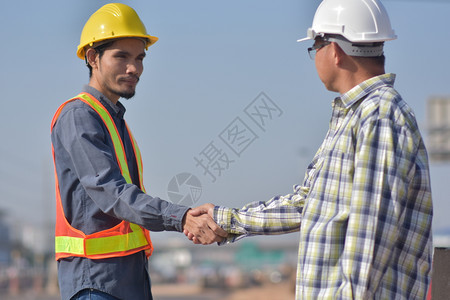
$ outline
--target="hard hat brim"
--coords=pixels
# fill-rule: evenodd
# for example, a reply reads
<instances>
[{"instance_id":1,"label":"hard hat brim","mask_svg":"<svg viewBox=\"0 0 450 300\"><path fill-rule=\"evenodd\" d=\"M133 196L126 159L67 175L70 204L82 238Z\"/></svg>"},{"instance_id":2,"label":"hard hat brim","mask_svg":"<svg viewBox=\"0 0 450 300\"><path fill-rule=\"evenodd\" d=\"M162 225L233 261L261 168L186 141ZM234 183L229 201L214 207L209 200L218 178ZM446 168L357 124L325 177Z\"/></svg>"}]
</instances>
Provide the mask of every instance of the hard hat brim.
<instances>
[{"instance_id":1,"label":"hard hat brim","mask_svg":"<svg viewBox=\"0 0 450 300\"><path fill-rule=\"evenodd\" d=\"M312 28L308 28L307 33L307 37L297 40L297 42L301 42L309 40L313 40L319 35L323 36L323 34L318 33L313 30Z\"/></svg>"},{"instance_id":2,"label":"hard hat brim","mask_svg":"<svg viewBox=\"0 0 450 300\"><path fill-rule=\"evenodd\" d=\"M306 38L298 39L297 42L301 42L309 40L313 40L312 39L311 37L304 37Z\"/></svg>"}]
</instances>

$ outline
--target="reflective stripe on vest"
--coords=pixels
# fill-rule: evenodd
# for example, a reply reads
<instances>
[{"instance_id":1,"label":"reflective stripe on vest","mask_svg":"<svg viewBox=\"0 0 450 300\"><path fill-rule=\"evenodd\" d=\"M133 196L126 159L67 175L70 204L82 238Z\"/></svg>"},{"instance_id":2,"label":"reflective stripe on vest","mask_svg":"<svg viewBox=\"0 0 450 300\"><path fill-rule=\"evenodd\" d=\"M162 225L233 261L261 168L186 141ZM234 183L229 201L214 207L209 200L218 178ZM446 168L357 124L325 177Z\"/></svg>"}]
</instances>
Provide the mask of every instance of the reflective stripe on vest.
<instances>
[{"instance_id":1,"label":"reflective stripe on vest","mask_svg":"<svg viewBox=\"0 0 450 300\"><path fill-rule=\"evenodd\" d=\"M91 234L87 235L71 226L65 217L60 196L58 177L56 173L56 165L55 168L56 192L57 205L56 206L55 246L56 260L61 258L75 256L96 259L123 256L132 254L140 251L145 250L147 257L151 255L153 248L149 234L149 231L135 224L123 221L112 228ZM108 130L113 143L118 164L122 174L127 183L132 183L131 177L129 171L123 144L114 122L106 108L96 99L92 96L86 93L81 93L76 97L69 100L59 107L52 121L51 130L53 128L64 106L68 103L77 99L83 101L96 111L102 119ZM140 152L136 142L127 125L126 127L130 137L135 154L139 177L140 188L145 192L142 176L142 161ZM52 144L53 157L55 160L54 150Z\"/></svg>"}]
</instances>

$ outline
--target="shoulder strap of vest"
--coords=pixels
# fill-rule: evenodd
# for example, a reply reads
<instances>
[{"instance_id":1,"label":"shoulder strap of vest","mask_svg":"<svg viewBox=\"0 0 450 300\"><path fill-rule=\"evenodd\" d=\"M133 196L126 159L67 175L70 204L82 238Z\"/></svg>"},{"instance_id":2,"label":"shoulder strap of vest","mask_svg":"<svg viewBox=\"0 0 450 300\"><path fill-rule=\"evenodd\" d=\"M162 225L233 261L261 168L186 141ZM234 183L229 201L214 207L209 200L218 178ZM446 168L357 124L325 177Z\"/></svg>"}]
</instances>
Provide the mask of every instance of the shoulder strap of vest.
<instances>
[{"instance_id":1,"label":"shoulder strap of vest","mask_svg":"<svg viewBox=\"0 0 450 300\"><path fill-rule=\"evenodd\" d=\"M136 163L138 168L139 178L139 182L141 190L145 193L146 193L143 182L143 166L141 153L137 143L130 129L129 128L127 123L125 122L127 130L129 134L130 138L132 142L133 147L136 158Z\"/></svg>"},{"instance_id":2,"label":"shoulder strap of vest","mask_svg":"<svg viewBox=\"0 0 450 300\"><path fill-rule=\"evenodd\" d=\"M115 150L117 160L123 176L126 179L127 183L132 183L132 182L128 167L126 160L126 157L124 147L116 126L110 114L106 108L94 97L87 93L82 93L78 95L78 98L92 107L100 116L103 120L110 134Z\"/></svg>"},{"instance_id":3,"label":"shoulder strap of vest","mask_svg":"<svg viewBox=\"0 0 450 300\"><path fill-rule=\"evenodd\" d=\"M122 174L128 183L132 183L132 182L127 163L125 157L126 157L124 147L116 126L108 110L94 97L88 93L81 93L75 97L70 99L59 107L53 118L51 128L53 128L64 106L69 102L78 99L84 102L93 108L99 115L101 117L109 132L115 149L116 158L118 162ZM130 137L136 158L136 163L139 175L139 184L141 189L145 192L145 189L143 183L143 173L142 158L137 143L132 134L126 122L125 122L128 133Z\"/></svg>"}]
</instances>

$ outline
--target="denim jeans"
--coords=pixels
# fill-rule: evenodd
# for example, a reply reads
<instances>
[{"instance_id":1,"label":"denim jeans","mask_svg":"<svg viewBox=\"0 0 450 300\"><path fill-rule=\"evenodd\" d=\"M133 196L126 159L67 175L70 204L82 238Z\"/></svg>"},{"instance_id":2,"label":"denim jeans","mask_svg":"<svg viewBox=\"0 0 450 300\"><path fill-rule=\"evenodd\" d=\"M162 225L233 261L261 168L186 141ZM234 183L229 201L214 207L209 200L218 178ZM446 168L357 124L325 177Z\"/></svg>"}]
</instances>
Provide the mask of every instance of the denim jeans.
<instances>
[{"instance_id":1,"label":"denim jeans","mask_svg":"<svg viewBox=\"0 0 450 300\"><path fill-rule=\"evenodd\" d=\"M76 294L75 296L70 299L73 300L119 300L109 294L93 289L84 289Z\"/></svg>"}]
</instances>

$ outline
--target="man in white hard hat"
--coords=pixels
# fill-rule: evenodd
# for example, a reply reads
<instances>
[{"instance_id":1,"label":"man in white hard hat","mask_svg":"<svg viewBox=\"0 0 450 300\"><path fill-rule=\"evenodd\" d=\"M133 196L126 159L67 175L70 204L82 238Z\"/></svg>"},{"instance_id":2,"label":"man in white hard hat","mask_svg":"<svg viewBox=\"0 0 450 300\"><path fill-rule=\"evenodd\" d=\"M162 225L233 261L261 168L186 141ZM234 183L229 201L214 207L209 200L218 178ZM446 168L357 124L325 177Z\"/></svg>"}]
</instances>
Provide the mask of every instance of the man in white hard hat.
<instances>
[{"instance_id":1,"label":"man in white hard hat","mask_svg":"<svg viewBox=\"0 0 450 300\"><path fill-rule=\"evenodd\" d=\"M191 213L208 213L229 233L228 242L233 242L247 236L280 234L299 231L300 238L296 290L296 299L425 299L430 280L432 248L432 203L427 153L412 110L393 87L395 75L385 73L383 43L396 38L385 9L379 0L324 0L318 8L307 37L299 41L310 40L315 43L308 50L315 63L318 74L327 89L341 94L332 101L333 112L328 133L308 168L303 183L295 186L292 194L275 197L266 202L253 202L238 210L209 204ZM195 234L185 233L196 243Z\"/></svg>"}]
</instances>

